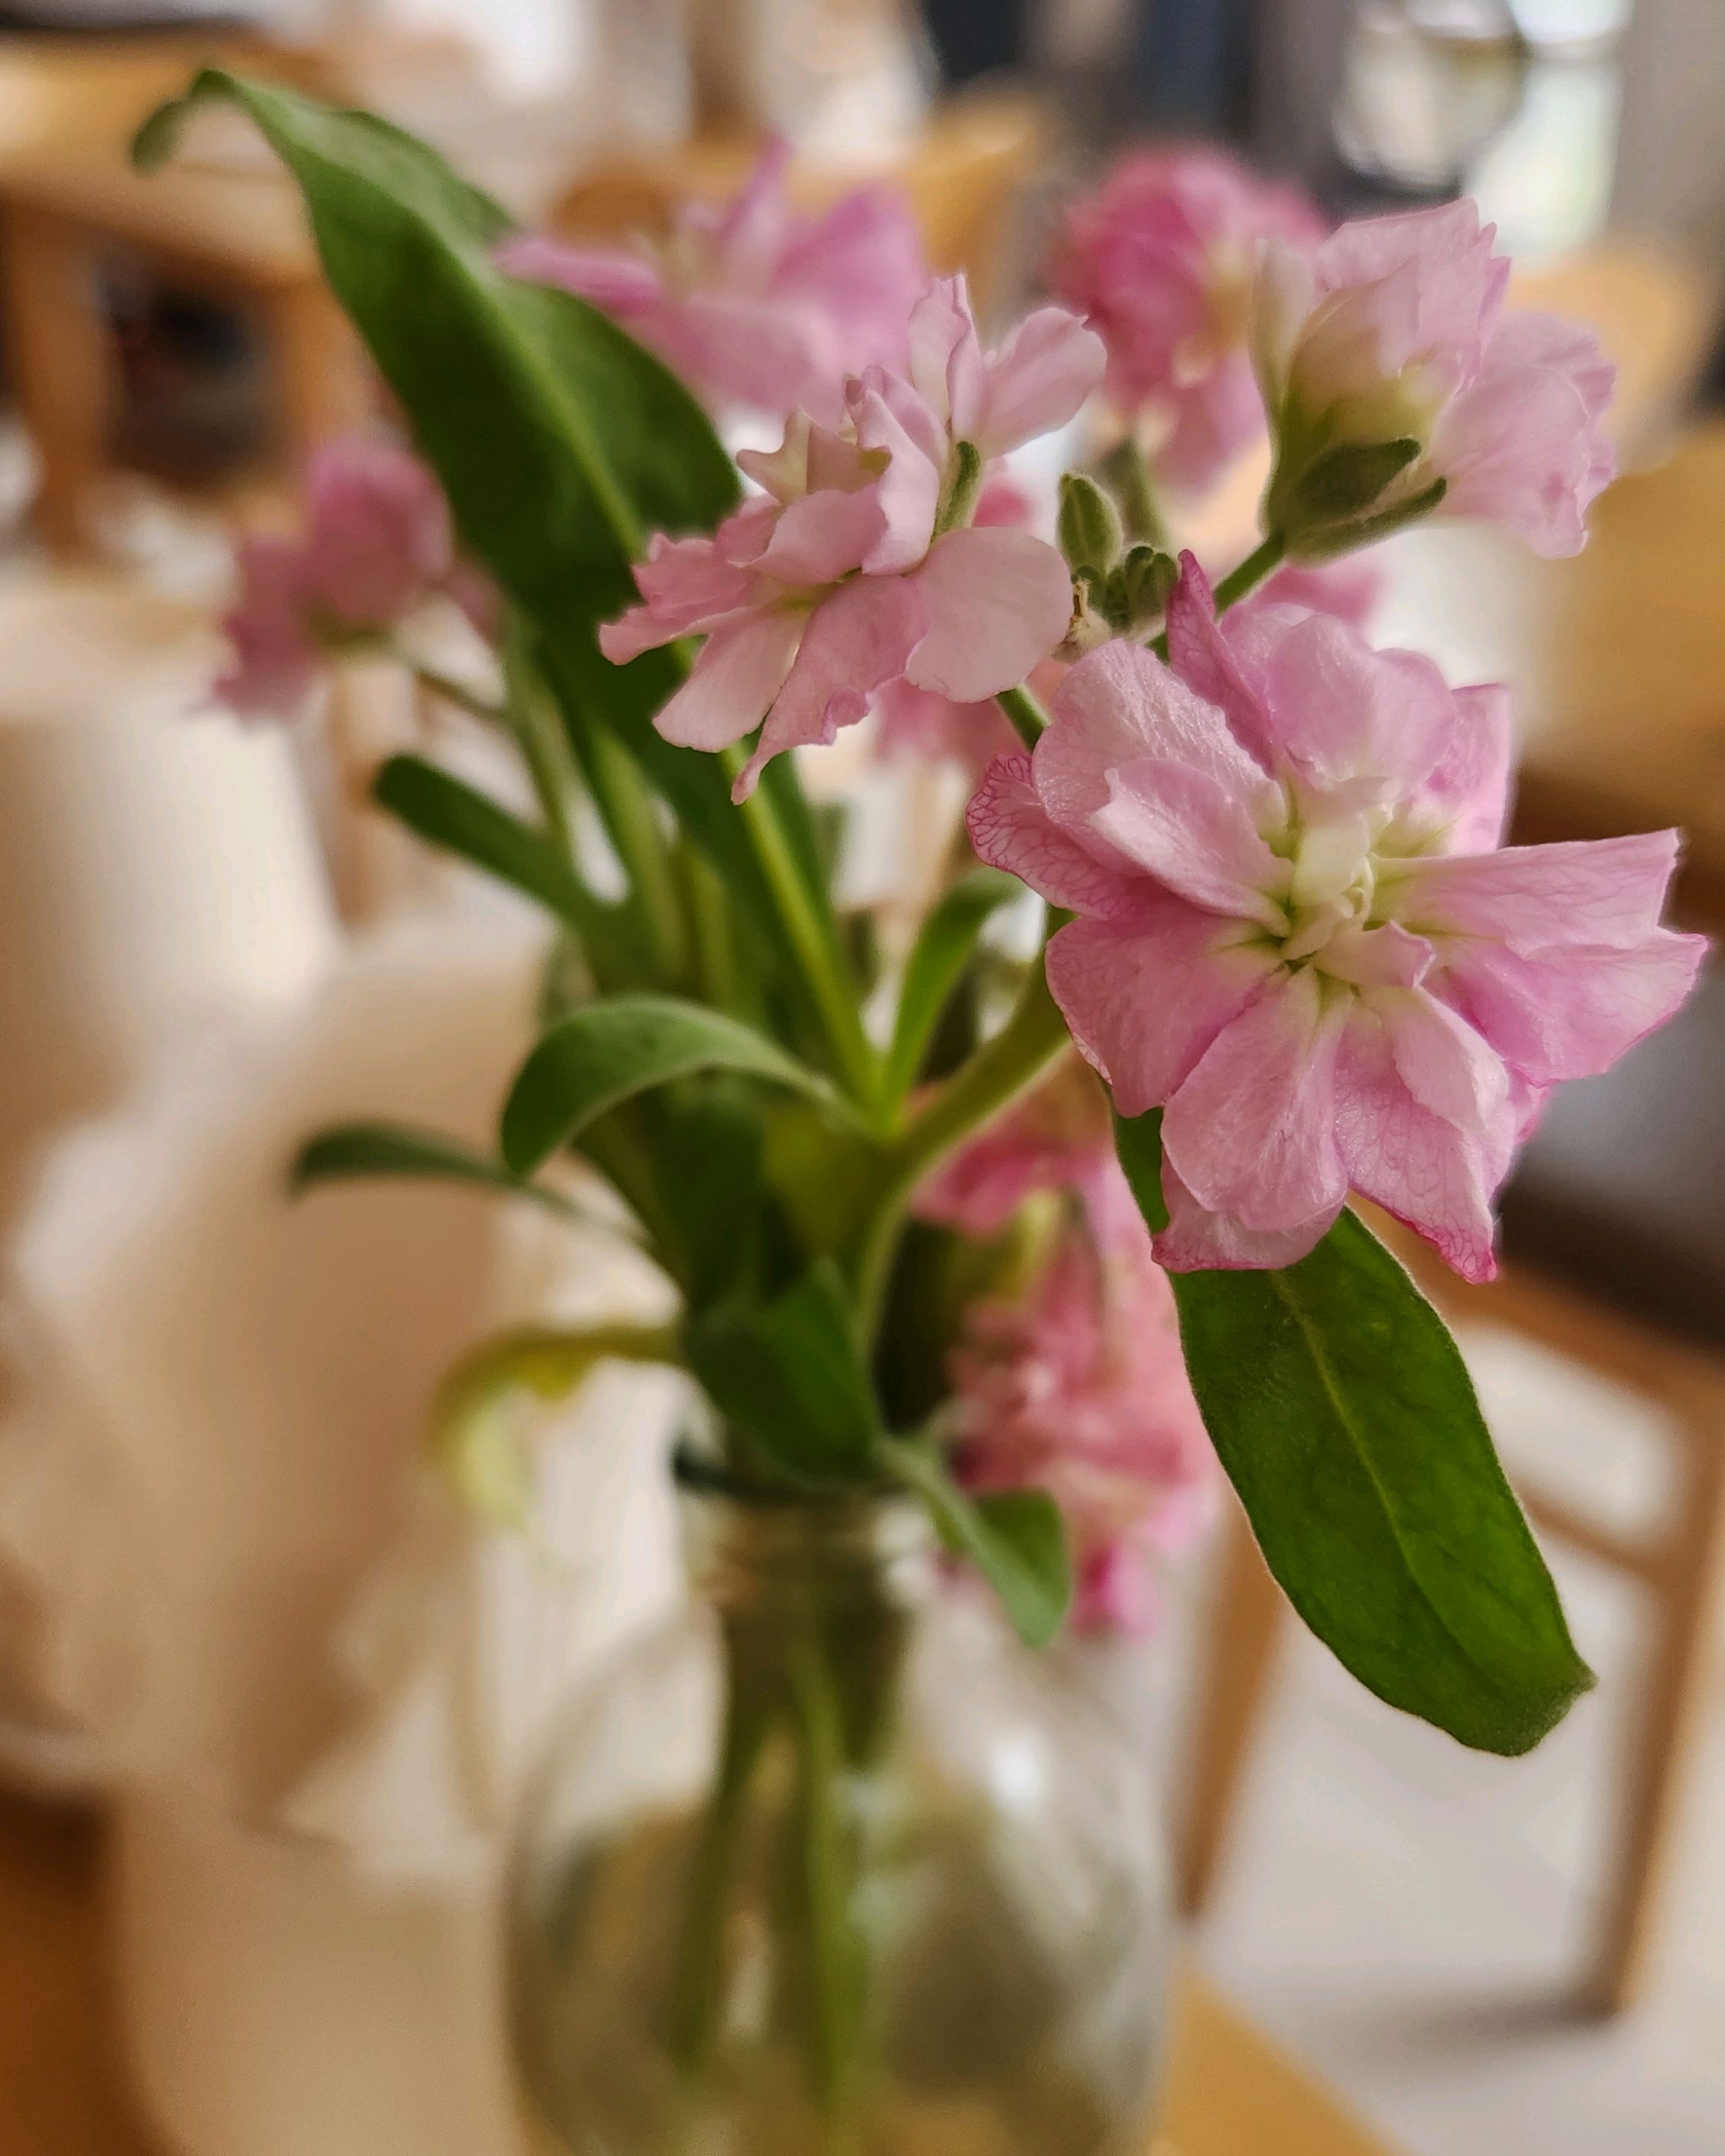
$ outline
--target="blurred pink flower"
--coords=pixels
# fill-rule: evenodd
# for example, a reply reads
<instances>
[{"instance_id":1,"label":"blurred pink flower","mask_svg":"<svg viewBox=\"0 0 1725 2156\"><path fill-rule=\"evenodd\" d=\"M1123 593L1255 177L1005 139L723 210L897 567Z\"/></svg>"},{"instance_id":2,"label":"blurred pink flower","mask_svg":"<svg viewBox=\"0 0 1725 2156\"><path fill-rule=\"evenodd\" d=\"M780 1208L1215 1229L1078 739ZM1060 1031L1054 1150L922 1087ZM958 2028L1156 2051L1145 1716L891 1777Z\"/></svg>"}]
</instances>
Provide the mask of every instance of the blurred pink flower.
<instances>
[{"instance_id":1,"label":"blurred pink flower","mask_svg":"<svg viewBox=\"0 0 1725 2156\"><path fill-rule=\"evenodd\" d=\"M1172 1217L1157 1255L1173 1269L1286 1265L1312 1248L1353 1189L1404 1220L1470 1280L1494 1273L1492 1198L1548 1088L1599 1072L1677 1009L1692 985L1705 943L1657 925L1678 842L1675 833L1500 850L1510 766L1507 694L1495 686L1451 691L1427 659L1373 650L1336 619L1269 607L1224 632L1190 556L1168 613L1173 670L1125 641L1106 645L1072 668L1034 753L995 764L970 809L977 851L1079 915L1050 945L1048 980L1081 1047L1107 1079L1123 1116L1163 1105L1164 1193Z\"/></svg>"},{"instance_id":2,"label":"blurred pink flower","mask_svg":"<svg viewBox=\"0 0 1725 2156\"><path fill-rule=\"evenodd\" d=\"M844 378L877 362L902 372L907 361L907 320L929 280L919 236L907 204L890 191L874 187L850 194L812 219L793 213L783 184L791 146L780 140L768 146L744 187L728 206L692 203L661 251L573 246L546 237L524 236L506 242L497 259L510 274L574 292L611 316L715 406L746 408L779 419L799 407L833 426L842 418Z\"/></svg>"},{"instance_id":3,"label":"blurred pink flower","mask_svg":"<svg viewBox=\"0 0 1725 2156\"><path fill-rule=\"evenodd\" d=\"M1107 1096L1092 1070L1076 1056L1067 1056L1032 1093L965 1143L922 1183L912 1203L917 1218L946 1225L973 1240L985 1240L1003 1230L1027 1198L1039 1190L1069 1190L1082 1197L1096 1231L1111 1241L1119 1229L1112 1124ZM1126 1205L1134 1224L1138 1217L1127 1194Z\"/></svg>"},{"instance_id":4,"label":"blurred pink flower","mask_svg":"<svg viewBox=\"0 0 1725 2156\"><path fill-rule=\"evenodd\" d=\"M1259 377L1279 449L1269 514L1296 553L1319 554L1353 542L1349 525L1414 511L1442 483L1441 514L1502 522L1541 555L1573 555L1585 543L1585 511L1615 473L1615 456L1601 428L1615 377L1591 331L1554 316L1503 311L1510 264L1491 252L1496 228L1481 225L1475 204L1466 202L1343 226L1313 255L1275 243L1265 251L1253 291L1251 339ZM1416 443L1419 452L1377 492L1360 470L1343 475L1338 453L1403 442Z\"/></svg>"},{"instance_id":5,"label":"blurred pink flower","mask_svg":"<svg viewBox=\"0 0 1725 2156\"><path fill-rule=\"evenodd\" d=\"M234 649L234 663L213 685L219 700L243 716L291 716L305 701L329 649L384 635L425 599L440 592L453 599L485 634L495 610L495 595L482 573L457 557L449 508L433 473L408 451L379 437L353 435L335 439L315 451L306 470L304 525L297 537L254 536L237 550L240 594L223 624Z\"/></svg>"},{"instance_id":6,"label":"blurred pink flower","mask_svg":"<svg viewBox=\"0 0 1725 2156\"><path fill-rule=\"evenodd\" d=\"M616 664L688 634L707 639L689 677L655 721L666 740L713 752L726 748L761 725L760 740L733 788L744 799L770 757L796 745L829 742L898 678L958 703L978 702L1019 683L1064 637L1072 608L1070 577L1056 550L1024 531L963 521L957 444L970 443L985 463L1070 418L1101 372L1100 343L1062 310L1033 313L996 353L983 355L962 277L933 285L911 315L910 377L874 367L847 385L845 422L835 431L796 413L778 451L738 459L763 489L706 538L655 538L635 578L643 603L600 631L601 649Z\"/></svg>"},{"instance_id":7,"label":"blurred pink flower","mask_svg":"<svg viewBox=\"0 0 1725 2156\"><path fill-rule=\"evenodd\" d=\"M1215 1463L1185 1373L1170 1286L1152 1258L1148 1240L1117 1168L1111 1169L1122 1202L1111 1210L1134 1228L1106 1246L1078 1219L1070 1224L1026 1295L1015 1304L990 1299L972 1306L948 1365L955 1408L954 1472L973 1491L1039 1487L1055 1498L1066 1520L1078 1587L1072 1620L1080 1630L1142 1630L1154 1614L1149 1560L1182 1546L1202 1522Z\"/></svg>"},{"instance_id":8,"label":"blurred pink flower","mask_svg":"<svg viewBox=\"0 0 1725 2156\"><path fill-rule=\"evenodd\" d=\"M1246 331L1255 261L1260 242L1272 236L1295 248L1313 249L1328 227L1296 189L1264 181L1224 151L1204 146L1134 152L1121 161L1099 189L1070 206L1051 268L1051 283L1060 295L1086 315L1108 348L1108 394L1128 418L1147 414L1165 430L1154 454L1158 469L1176 485L1200 489L1265 428L1265 419L1248 353Z\"/></svg>"},{"instance_id":9,"label":"blurred pink flower","mask_svg":"<svg viewBox=\"0 0 1725 2156\"><path fill-rule=\"evenodd\" d=\"M1363 634L1383 593L1383 572L1366 552L1320 563L1286 562L1232 609L1231 619L1236 624L1267 607L1289 607L1331 615Z\"/></svg>"}]
</instances>

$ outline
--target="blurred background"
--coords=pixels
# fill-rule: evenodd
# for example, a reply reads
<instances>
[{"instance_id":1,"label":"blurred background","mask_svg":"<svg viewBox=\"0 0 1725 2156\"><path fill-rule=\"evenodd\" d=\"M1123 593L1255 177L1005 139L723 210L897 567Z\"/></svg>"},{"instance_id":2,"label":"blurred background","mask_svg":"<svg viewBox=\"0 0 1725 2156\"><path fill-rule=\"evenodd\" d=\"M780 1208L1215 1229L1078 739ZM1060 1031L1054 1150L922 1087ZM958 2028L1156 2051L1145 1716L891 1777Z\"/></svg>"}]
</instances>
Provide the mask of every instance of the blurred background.
<instances>
[{"instance_id":1,"label":"blurred background","mask_svg":"<svg viewBox=\"0 0 1725 2156\"><path fill-rule=\"evenodd\" d=\"M532 952L511 909L417 859L363 803L375 762L429 722L388 670L348 668L317 730L244 729L196 708L218 662L234 526L279 517L306 450L376 403L285 183L244 126L212 119L157 180L126 167L131 128L209 56L375 110L427 136L528 223L585 239L662 231L677 203L734 188L764 135L788 136L809 202L877 177L906 191L939 266L964 266L990 316L1034 294L1061 200L1141 139L1218 137L1342 217L1475 194L1517 261L1517 297L1590 320L1619 366L1619 479L1578 562L1535 562L1498 535L1448 526L1389 542L1375 639L1431 650L1455 680L1509 680L1525 744L1516 836L1544 841L1683 824L1681 922L1717 933L1725 921L1725 18L1716 0L316 0L252 9L149 0L7 0L0 16L0 1727L10 1847L0 1919L0 2150L141 2148L90 2021L109 1960L88 1911L91 1806L119 1803L118 1989L132 2077L187 2156L393 2149L400 2118L358 2138L360 2067L329 2066L326 2124L288 2131L309 2086L278 2035L285 1987L326 2062L352 2007L405 2075L434 2016L393 1962L340 1963L354 1989L312 2009L330 1890L292 1834L386 1852L435 1841L453 1928L401 1937L462 2012L478 1919L414 1699L427 1663L393 1647L427 1559L404 1487L435 1369L488 1322L580 1300L581 1264L460 1196L341 1199L283 1228L276 1175L294 1135L335 1112L394 1112L481 1132L524 1030ZM1725 1528L1725 982L1718 973L1658 1039L1555 1104L1506 1198L1504 1282L1445 1290L1507 1458L1551 1551L1599 1689L1529 1761L1486 1760L1375 1705L1278 1612L1234 1531L1174 1589L1132 1703L1164 1764L1196 1958L1230 1997L1368 2122L1370 2144L1420 2156L1720 2156L1725 2150L1725 1680L1715 1650ZM585 1653L665 1594L636 1460L622 1445L583 1501ZM1219 547L1249 531L1257 470L1207 508ZM628 1389L585 1412L606 1429L668 1412ZM507 1714L531 1718L522 1656L499 1650ZM3 2115L27 2074L44 2109L14 2143Z\"/></svg>"}]
</instances>

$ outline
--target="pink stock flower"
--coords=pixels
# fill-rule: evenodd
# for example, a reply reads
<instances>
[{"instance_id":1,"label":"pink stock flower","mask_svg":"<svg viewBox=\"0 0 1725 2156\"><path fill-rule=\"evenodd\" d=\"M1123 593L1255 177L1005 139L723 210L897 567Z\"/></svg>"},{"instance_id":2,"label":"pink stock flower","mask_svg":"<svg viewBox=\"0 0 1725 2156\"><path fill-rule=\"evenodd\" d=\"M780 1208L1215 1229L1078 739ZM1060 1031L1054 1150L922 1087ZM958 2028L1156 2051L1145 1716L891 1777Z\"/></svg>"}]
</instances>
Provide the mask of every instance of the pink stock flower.
<instances>
[{"instance_id":1,"label":"pink stock flower","mask_svg":"<svg viewBox=\"0 0 1725 2156\"><path fill-rule=\"evenodd\" d=\"M1491 252L1496 228L1481 226L1475 204L1466 202L1343 226L1312 255L1272 243L1262 259L1253 295L1251 345L1279 454L1270 495L1270 519L1296 552L1320 555L1356 542L1362 518L1380 526L1440 502L1443 515L1499 521L1544 556L1574 554L1585 544L1585 511L1615 473L1614 453L1601 429L1615 376L1591 331L1555 316L1503 310L1510 264ZM1401 443L1414 445L1410 459L1398 471L1337 457Z\"/></svg>"},{"instance_id":2,"label":"pink stock flower","mask_svg":"<svg viewBox=\"0 0 1725 2156\"><path fill-rule=\"evenodd\" d=\"M441 592L454 599L484 633L495 603L487 580L457 557L449 509L432 472L406 449L378 438L355 435L335 439L316 450L306 470L305 524L298 537L254 536L239 548L239 598L223 624L234 649L234 664L213 685L217 696L243 716L291 716L305 701L329 649L384 635L424 599Z\"/></svg>"},{"instance_id":3,"label":"pink stock flower","mask_svg":"<svg viewBox=\"0 0 1725 2156\"><path fill-rule=\"evenodd\" d=\"M1168 613L1173 669L1119 641L1074 666L1035 752L994 765L969 812L976 850L1080 916L1051 941L1047 977L1076 1038L1129 1117L1162 1105L1165 1195L1172 1218L1156 1252L1173 1269L1286 1265L1314 1246L1353 1190L1406 1222L1470 1280L1494 1272L1492 1199L1549 1088L1601 1070L1679 1008L1706 946L1657 924L1678 844L1675 833L1500 850L1510 767L1507 695L1494 686L1450 691L1430 661L1405 651L1374 652L1337 619L1272 607L1223 632L1190 557Z\"/></svg>"},{"instance_id":4,"label":"pink stock flower","mask_svg":"<svg viewBox=\"0 0 1725 2156\"><path fill-rule=\"evenodd\" d=\"M1296 249L1313 249L1328 228L1297 190L1261 180L1223 151L1190 146L1132 154L1122 161L1098 190L1070 207L1050 273L1055 291L1086 315L1108 347L1107 393L1126 415L1147 414L1164 432L1155 457L1159 470L1177 485L1203 488L1265 427L1245 339L1252 280L1258 244L1271 236Z\"/></svg>"},{"instance_id":5,"label":"pink stock flower","mask_svg":"<svg viewBox=\"0 0 1725 2156\"><path fill-rule=\"evenodd\" d=\"M778 420L798 407L835 426L842 418L845 377L878 362L901 372L907 361L906 321L929 280L916 228L906 203L879 187L853 192L814 219L793 213L783 184L791 146L782 140L768 146L744 187L729 205L689 204L662 251L576 246L533 235L511 239L498 252L501 266L521 278L567 290L592 302L651 349L713 406L750 409Z\"/></svg>"},{"instance_id":6,"label":"pink stock flower","mask_svg":"<svg viewBox=\"0 0 1725 2156\"><path fill-rule=\"evenodd\" d=\"M1079 1222L1070 1224L1026 1296L1016 1304L991 1299L972 1306L947 1368L954 1394L957 1479L975 1491L1040 1487L1055 1499L1066 1520L1078 1585L1072 1620L1079 1630L1143 1630L1154 1611L1149 1560L1183 1545L1202 1521L1214 1462L1185 1373L1171 1292L1117 1168L1111 1168L1122 1199L1113 1213L1134 1224L1130 1235L1104 1245Z\"/></svg>"},{"instance_id":7,"label":"pink stock flower","mask_svg":"<svg viewBox=\"0 0 1725 2156\"><path fill-rule=\"evenodd\" d=\"M922 1183L912 1203L916 1215L980 1241L1000 1233L1029 1195L1040 1191L1070 1190L1081 1197L1095 1231L1111 1243L1121 1232L1116 1189L1123 1192L1115 1161L1111 1119L1106 1096L1089 1067L1070 1055L1027 1097L971 1138ZM1138 1224L1138 1214L1126 1194L1131 1224Z\"/></svg>"},{"instance_id":8,"label":"pink stock flower","mask_svg":"<svg viewBox=\"0 0 1725 2156\"><path fill-rule=\"evenodd\" d=\"M962 278L937 282L911 314L909 378L874 367L848 383L845 424L834 430L795 414L777 452L741 455L743 470L763 488L706 538L655 538L635 578L643 603L600 631L601 649L616 664L685 635L707 639L690 675L655 721L666 740L709 751L724 750L761 725L760 740L733 788L744 799L770 757L796 745L829 742L899 678L958 703L978 702L1019 682L1064 637L1072 608L1069 574L1055 548L1022 531L963 522L959 443L969 443L984 462L1065 423L1092 388L1103 364L1099 341L1060 309L1033 313L997 352L983 357Z\"/></svg>"}]
</instances>

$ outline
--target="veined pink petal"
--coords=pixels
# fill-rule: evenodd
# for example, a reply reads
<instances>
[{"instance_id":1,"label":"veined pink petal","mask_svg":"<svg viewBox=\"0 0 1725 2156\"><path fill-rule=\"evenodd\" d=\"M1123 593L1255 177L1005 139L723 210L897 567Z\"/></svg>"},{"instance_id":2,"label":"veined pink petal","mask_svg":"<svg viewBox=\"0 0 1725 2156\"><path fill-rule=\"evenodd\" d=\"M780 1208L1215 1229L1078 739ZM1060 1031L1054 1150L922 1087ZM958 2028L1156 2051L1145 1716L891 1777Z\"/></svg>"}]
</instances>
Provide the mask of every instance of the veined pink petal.
<instances>
[{"instance_id":1,"label":"veined pink petal","mask_svg":"<svg viewBox=\"0 0 1725 2156\"><path fill-rule=\"evenodd\" d=\"M1615 475L1615 459L1581 390L1567 374L1548 367L1518 366L1491 370L1454 398L1433 433L1430 464L1446 480L1445 515L1491 520L1515 532L1536 552L1553 558L1574 555L1586 544L1586 510Z\"/></svg>"},{"instance_id":2,"label":"veined pink petal","mask_svg":"<svg viewBox=\"0 0 1725 2156\"><path fill-rule=\"evenodd\" d=\"M1155 1235L1153 1248L1158 1262L1170 1272L1218 1270L1260 1270L1289 1266L1309 1254L1332 1224L1342 1209L1340 1199L1308 1220L1277 1229L1249 1229L1235 1216L1204 1210L1164 1160L1162 1187L1169 1216L1168 1227Z\"/></svg>"},{"instance_id":3,"label":"veined pink petal","mask_svg":"<svg viewBox=\"0 0 1725 2156\"><path fill-rule=\"evenodd\" d=\"M1445 752L1419 793L1420 805L1450 829L1448 851L1459 854L1486 853L1501 846L1507 817L1512 766L1512 737L1509 693L1502 685L1481 685L1454 690L1455 720Z\"/></svg>"},{"instance_id":4,"label":"veined pink petal","mask_svg":"<svg viewBox=\"0 0 1725 2156\"><path fill-rule=\"evenodd\" d=\"M1283 753L1309 783L1327 791L1353 776L1390 779L1404 788L1425 782L1447 751L1456 726L1452 694L1432 660L1408 651L1373 649L1338 619L1320 614L1295 615L1268 609L1243 632L1264 690L1271 721Z\"/></svg>"},{"instance_id":5,"label":"veined pink petal","mask_svg":"<svg viewBox=\"0 0 1725 2156\"><path fill-rule=\"evenodd\" d=\"M1240 801L1206 772L1152 756L1109 773L1110 798L1089 819L1094 829L1140 869L1183 899L1215 913L1256 922L1285 934L1288 918L1270 887L1286 885L1286 869L1264 842Z\"/></svg>"},{"instance_id":6,"label":"veined pink petal","mask_svg":"<svg viewBox=\"0 0 1725 2156\"><path fill-rule=\"evenodd\" d=\"M977 701L1018 685L1061 643L1072 613L1070 575L1055 549L1026 532L1006 527L955 529L937 541L912 579L927 610L927 630L904 670L912 682L963 702Z\"/></svg>"},{"instance_id":7,"label":"veined pink petal","mask_svg":"<svg viewBox=\"0 0 1725 2156\"><path fill-rule=\"evenodd\" d=\"M1048 307L1032 312L987 362L982 411L972 439L985 459L1004 454L1024 443L1067 424L1101 381L1107 361L1101 338L1063 307Z\"/></svg>"},{"instance_id":8,"label":"veined pink petal","mask_svg":"<svg viewBox=\"0 0 1725 2156\"><path fill-rule=\"evenodd\" d=\"M830 742L839 727L855 723L865 714L872 691L902 670L927 619L919 595L910 579L865 578L841 586L809 615L788 675L767 718L756 750L735 783L732 797L740 802L752 793L768 760L789 747Z\"/></svg>"},{"instance_id":9,"label":"veined pink petal","mask_svg":"<svg viewBox=\"0 0 1725 2156\"><path fill-rule=\"evenodd\" d=\"M1133 903L1112 918L1091 915L1062 927L1050 941L1045 959L1049 987L1083 1054L1109 1082L1120 1113L1132 1116L1164 1102L1179 1088L1224 1027L1233 1022L1279 970L1271 952L1242 936L1239 927L1145 886Z\"/></svg>"},{"instance_id":10,"label":"veined pink petal","mask_svg":"<svg viewBox=\"0 0 1725 2156\"><path fill-rule=\"evenodd\" d=\"M1266 772L1276 767L1281 752L1255 650L1245 648L1238 624L1226 633L1216 618L1212 588L1197 557L1189 551L1180 555L1181 575L1168 604L1167 625L1171 666L1197 696L1223 711L1234 736ZM1261 603L1252 617L1254 623L1265 610Z\"/></svg>"},{"instance_id":11,"label":"veined pink petal","mask_svg":"<svg viewBox=\"0 0 1725 2156\"><path fill-rule=\"evenodd\" d=\"M1501 1101L1491 1124L1465 1127L1420 1103L1405 1081L1388 1025L1363 1004L1350 1018L1338 1056L1336 1084L1338 1138L1351 1185L1430 1241L1451 1266L1470 1281L1489 1280L1496 1270L1491 1199L1512 1146L1512 1119Z\"/></svg>"},{"instance_id":12,"label":"veined pink petal","mask_svg":"<svg viewBox=\"0 0 1725 2156\"><path fill-rule=\"evenodd\" d=\"M973 845L982 861L1015 875L1054 905L1090 915L1110 915L1136 905L1140 886L1122 863L1115 862L1081 844L1052 819L1034 780L1032 761L1029 754L1015 753L997 758L988 769L968 808L967 823Z\"/></svg>"},{"instance_id":13,"label":"veined pink petal","mask_svg":"<svg viewBox=\"0 0 1725 2156\"><path fill-rule=\"evenodd\" d=\"M1494 1124L1508 1096L1508 1079L1502 1059L1466 1019L1431 995L1417 988L1378 989L1365 995L1362 1003L1382 1024L1398 1075L1419 1104L1464 1131L1478 1132Z\"/></svg>"},{"instance_id":14,"label":"veined pink petal","mask_svg":"<svg viewBox=\"0 0 1725 2156\"><path fill-rule=\"evenodd\" d=\"M963 275L937 278L912 311L910 322L911 381L954 439L973 439L980 426L984 398L984 362Z\"/></svg>"},{"instance_id":15,"label":"veined pink petal","mask_svg":"<svg viewBox=\"0 0 1725 2156\"><path fill-rule=\"evenodd\" d=\"M663 738L685 747L717 752L744 737L757 725L779 691L797 655L807 618L802 612L778 609L755 613L708 637L686 680L660 710L655 724Z\"/></svg>"},{"instance_id":16,"label":"veined pink petal","mask_svg":"<svg viewBox=\"0 0 1725 2156\"><path fill-rule=\"evenodd\" d=\"M1484 938L1457 940L1442 955L1441 987L1502 1057L1537 1087L1602 1073L1640 1040L1673 1015L1689 993L1707 950L1706 938L1656 928L1639 940L1608 945L1559 944L1524 951Z\"/></svg>"},{"instance_id":17,"label":"veined pink petal","mask_svg":"<svg viewBox=\"0 0 1725 2156\"><path fill-rule=\"evenodd\" d=\"M1560 944L1624 945L1636 942L1656 927L1679 848L1679 834L1666 830L1594 841L1572 841L1512 848L1484 854L1428 856L1397 865L1392 891L1396 917L1420 933L1441 932L1501 940L1513 949L1531 952Z\"/></svg>"},{"instance_id":18,"label":"veined pink petal","mask_svg":"<svg viewBox=\"0 0 1725 2156\"><path fill-rule=\"evenodd\" d=\"M1078 660L1065 675L1054 701L1058 722L1042 736L1035 752L1039 784L1053 814L1065 823L1090 817L1110 798L1109 773L1116 768L1147 756L1175 760L1212 778L1236 798L1255 824L1282 808L1281 791L1239 743L1216 702L1196 692L1140 644L1117 638Z\"/></svg>"},{"instance_id":19,"label":"veined pink petal","mask_svg":"<svg viewBox=\"0 0 1725 2156\"><path fill-rule=\"evenodd\" d=\"M809 494L786 506L777 520L771 539L755 562L755 571L788 588L806 589L833 583L858 568L880 541L886 522L875 491L848 492L829 489Z\"/></svg>"},{"instance_id":20,"label":"veined pink petal","mask_svg":"<svg viewBox=\"0 0 1725 2156\"><path fill-rule=\"evenodd\" d=\"M1168 1103L1163 1123L1163 1151L1182 1181L1206 1209L1234 1214L1250 1229L1291 1229L1341 1204L1348 1183L1336 1137L1335 1065L1343 1004L1330 1010L1310 970L1284 975L1222 1029Z\"/></svg>"}]
</instances>

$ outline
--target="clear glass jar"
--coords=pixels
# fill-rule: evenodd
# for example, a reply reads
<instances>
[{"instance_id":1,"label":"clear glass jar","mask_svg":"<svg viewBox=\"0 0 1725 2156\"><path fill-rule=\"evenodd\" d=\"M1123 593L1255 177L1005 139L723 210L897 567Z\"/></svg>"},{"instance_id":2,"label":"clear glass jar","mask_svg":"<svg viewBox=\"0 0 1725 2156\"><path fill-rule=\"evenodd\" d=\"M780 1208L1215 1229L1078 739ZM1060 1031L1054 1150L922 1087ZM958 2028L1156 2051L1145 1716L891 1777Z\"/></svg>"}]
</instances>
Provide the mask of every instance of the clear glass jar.
<instances>
[{"instance_id":1,"label":"clear glass jar","mask_svg":"<svg viewBox=\"0 0 1725 2156\"><path fill-rule=\"evenodd\" d=\"M769 1503L704 1493L687 1503L687 1542L696 1594L686 1614L632 1650L572 1704L527 1793L514 1851L509 1952L513 2046L533 2148L554 2156L1142 2156L1160 2065L1172 1923L1150 1778L1117 1727L1012 1638L982 1589L942 1575L920 1512L903 1502Z\"/></svg>"}]
</instances>

